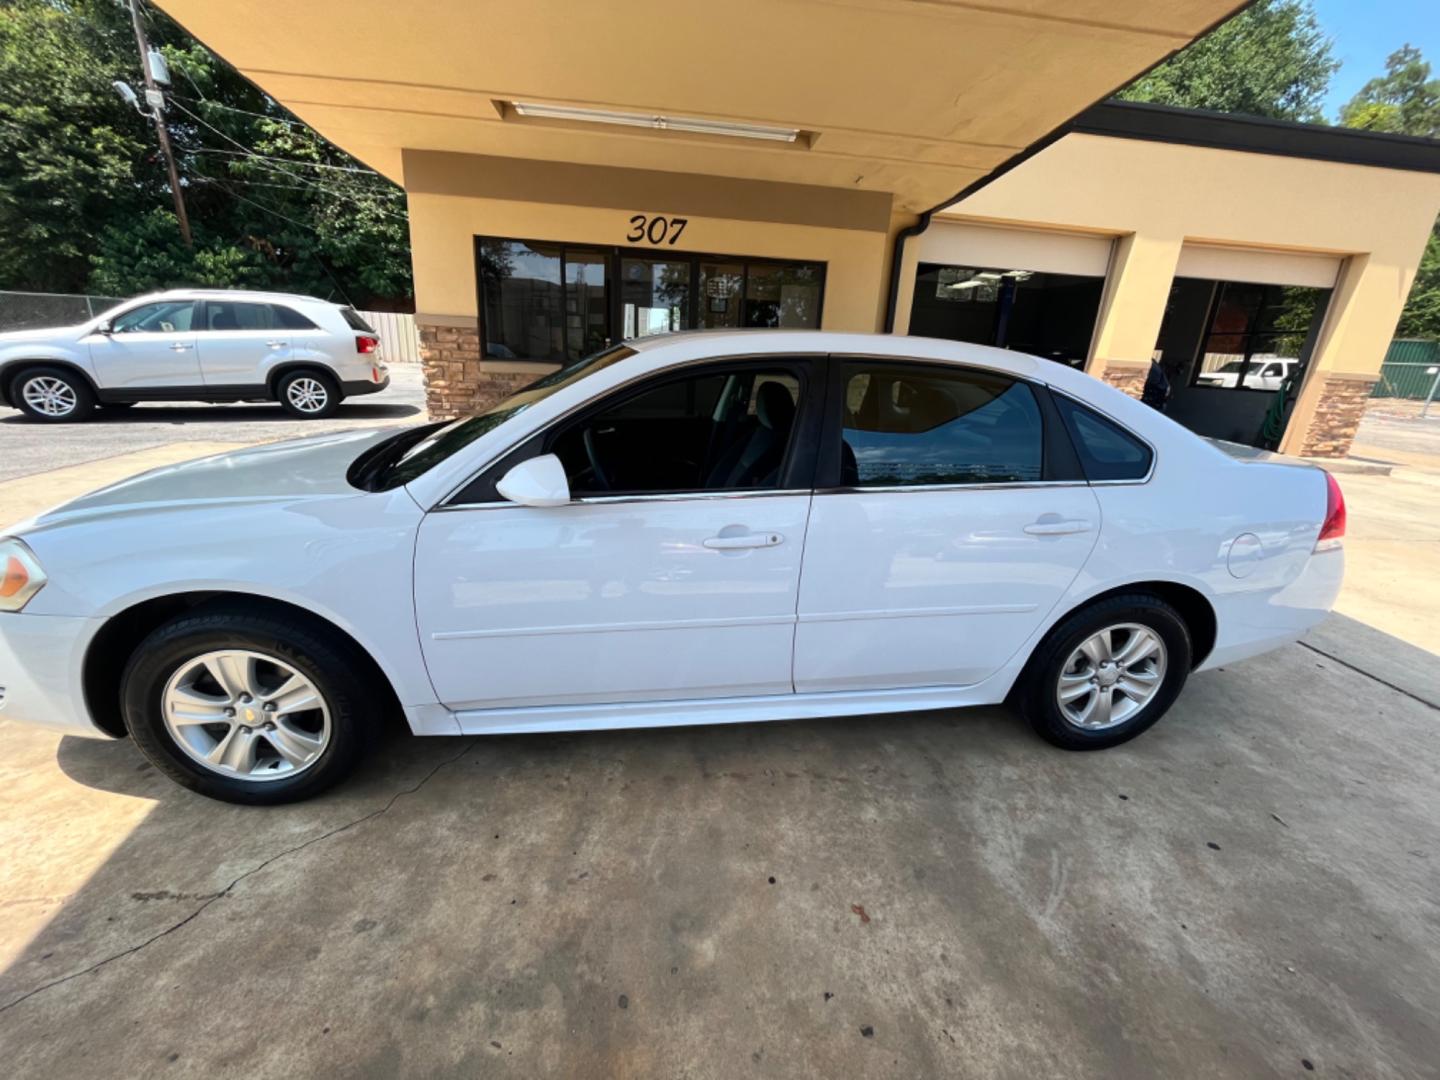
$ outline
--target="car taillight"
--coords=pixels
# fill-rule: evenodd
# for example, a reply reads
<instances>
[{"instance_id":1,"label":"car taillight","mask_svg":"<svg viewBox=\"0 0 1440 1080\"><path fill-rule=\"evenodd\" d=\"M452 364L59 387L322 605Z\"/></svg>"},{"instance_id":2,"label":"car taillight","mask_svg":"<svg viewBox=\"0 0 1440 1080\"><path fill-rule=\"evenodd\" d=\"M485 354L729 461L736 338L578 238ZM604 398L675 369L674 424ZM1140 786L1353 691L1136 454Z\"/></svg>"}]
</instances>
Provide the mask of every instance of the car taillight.
<instances>
[{"instance_id":1,"label":"car taillight","mask_svg":"<svg viewBox=\"0 0 1440 1080\"><path fill-rule=\"evenodd\" d=\"M1334 476L1326 471L1327 493L1326 512L1314 550L1319 551L1335 549L1341 547L1346 527L1347 512L1343 494Z\"/></svg>"},{"instance_id":2,"label":"car taillight","mask_svg":"<svg viewBox=\"0 0 1440 1080\"><path fill-rule=\"evenodd\" d=\"M379 346L380 342L377 337L365 335L356 335L356 342L357 353L364 354L370 354L376 352Z\"/></svg>"}]
</instances>

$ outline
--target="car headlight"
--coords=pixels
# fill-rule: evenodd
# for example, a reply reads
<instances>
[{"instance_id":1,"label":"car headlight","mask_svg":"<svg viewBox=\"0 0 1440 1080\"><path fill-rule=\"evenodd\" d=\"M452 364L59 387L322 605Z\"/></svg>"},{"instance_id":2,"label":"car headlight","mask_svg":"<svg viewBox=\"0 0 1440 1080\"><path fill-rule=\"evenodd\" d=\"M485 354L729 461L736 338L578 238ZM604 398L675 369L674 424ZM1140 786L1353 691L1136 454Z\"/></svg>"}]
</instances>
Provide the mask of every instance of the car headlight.
<instances>
[{"instance_id":1,"label":"car headlight","mask_svg":"<svg viewBox=\"0 0 1440 1080\"><path fill-rule=\"evenodd\" d=\"M47 578L32 551L18 538L0 538L0 611L19 612L45 585Z\"/></svg>"}]
</instances>

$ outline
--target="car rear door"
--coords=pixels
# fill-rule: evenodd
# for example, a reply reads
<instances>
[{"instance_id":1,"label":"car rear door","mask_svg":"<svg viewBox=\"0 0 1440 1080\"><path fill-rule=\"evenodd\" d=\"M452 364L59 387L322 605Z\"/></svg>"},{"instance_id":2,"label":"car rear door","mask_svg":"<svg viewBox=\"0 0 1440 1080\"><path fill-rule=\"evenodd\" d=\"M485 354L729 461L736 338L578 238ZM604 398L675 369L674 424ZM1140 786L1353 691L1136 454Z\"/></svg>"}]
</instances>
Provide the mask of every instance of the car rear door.
<instances>
[{"instance_id":1,"label":"car rear door","mask_svg":"<svg viewBox=\"0 0 1440 1080\"><path fill-rule=\"evenodd\" d=\"M109 333L93 333L86 339L98 385L102 391L113 390L124 394L154 392L201 385L201 377L193 329L195 302L170 299L141 304L111 319Z\"/></svg>"},{"instance_id":2,"label":"car rear door","mask_svg":"<svg viewBox=\"0 0 1440 1080\"><path fill-rule=\"evenodd\" d=\"M1044 388L997 373L952 365L835 358L815 497L809 524L797 616L794 679L797 692L975 684L1001 667L1047 617L1078 574L1098 538L1101 508L1081 473Z\"/></svg>"},{"instance_id":3,"label":"car rear door","mask_svg":"<svg viewBox=\"0 0 1440 1080\"><path fill-rule=\"evenodd\" d=\"M264 386L269 369L286 355L290 345L289 332L278 326L271 304L252 301L208 299L202 302L199 315L197 339L201 369L206 387L216 388L238 388Z\"/></svg>"},{"instance_id":4,"label":"car rear door","mask_svg":"<svg viewBox=\"0 0 1440 1080\"><path fill-rule=\"evenodd\" d=\"M819 415L810 360L780 359L707 365L652 377L615 393L516 449L421 523L414 566L416 613L425 660L440 701L456 709L687 699L790 693L794 625ZM556 453L566 468L573 501L561 507L535 508L508 503L495 494L494 483L514 463L543 453Z\"/></svg>"}]
</instances>

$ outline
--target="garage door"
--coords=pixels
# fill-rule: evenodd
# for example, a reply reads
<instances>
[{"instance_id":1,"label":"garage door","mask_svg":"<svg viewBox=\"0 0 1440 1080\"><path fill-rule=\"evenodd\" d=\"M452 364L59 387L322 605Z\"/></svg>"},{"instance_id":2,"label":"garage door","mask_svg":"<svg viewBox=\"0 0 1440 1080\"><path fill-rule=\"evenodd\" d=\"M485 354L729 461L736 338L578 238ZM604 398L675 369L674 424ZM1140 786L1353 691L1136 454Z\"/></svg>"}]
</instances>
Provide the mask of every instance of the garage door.
<instances>
[{"instance_id":1,"label":"garage door","mask_svg":"<svg viewBox=\"0 0 1440 1080\"><path fill-rule=\"evenodd\" d=\"M1113 240L1107 236L1052 232L937 221L919 238L918 261L961 266L1001 267L1010 269L1105 278L1107 274Z\"/></svg>"}]
</instances>

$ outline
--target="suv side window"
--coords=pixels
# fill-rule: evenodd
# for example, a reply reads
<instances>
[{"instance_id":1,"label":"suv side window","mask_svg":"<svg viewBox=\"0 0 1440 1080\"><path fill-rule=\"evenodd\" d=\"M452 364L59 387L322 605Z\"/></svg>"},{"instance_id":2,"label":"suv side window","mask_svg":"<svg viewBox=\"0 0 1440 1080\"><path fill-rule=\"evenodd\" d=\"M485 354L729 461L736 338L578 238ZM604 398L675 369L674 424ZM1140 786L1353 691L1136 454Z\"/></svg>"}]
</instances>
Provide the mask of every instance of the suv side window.
<instances>
[{"instance_id":1,"label":"suv side window","mask_svg":"<svg viewBox=\"0 0 1440 1080\"><path fill-rule=\"evenodd\" d=\"M1054 393L1052 398L1069 432L1087 479L1091 481L1141 480L1149 473L1153 454L1148 446L1112 422L1062 394Z\"/></svg>"},{"instance_id":2,"label":"suv side window","mask_svg":"<svg viewBox=\"0 0 1440 1080\"><path fill-rule=\"evenodd\" d=\"M844 415L839 482L851 488L974 484L1040 481L1044 473L1044 429L1041 410L1033 391L1023 382L995 373L936 366L857 361L842 365Z\"/></svg>"},{"instance_id":3,"label":"suv side window","mask_svg":"<svg viewBox=\"0 0 1440 1080\"><path fill-rule=\"evenodd\" d=\"M148 332L153 333L183 333L191 330L195 302L188 300L172 300L144 304L116 316L111 323L111 332L117 334Z\"/></svg>"},{"instance_id":4,"label":"suv side window","mask_svg":"<svg viewBox=\"0 0 1440 1080\"><path fill-rule=\"evenodd\" d=\"M315 323L305 316L291 308L277 304L271 304L270 308L272 323L275 328L290 330L310 330L318 328Z\"/></svg>"},{"instance_id":5,"label":"suv side window","mask_svg":"<svg viewBox=\"0 0 1440 1080\"><path fill-rule=\"evenodd\" d=\"M801 395L801 382L792 370L752 366L729 369L709 369L687 377L666 378L595 412L561 430L550 441L549 450L562 460L574 496L779 489L792 444Z\"/></svg>"},{"instance_id":6,"label":"suv side window","mask_svg":"<svg viewBox=\"0 0 1440 1080\"><path fill-rule=\"evenodd\" d=\"M272 305L263 303L207 300L205 304L204 324L199 329L212 332L257 331L268 331L276 328Z\"/></svg>"}]
</instances>

